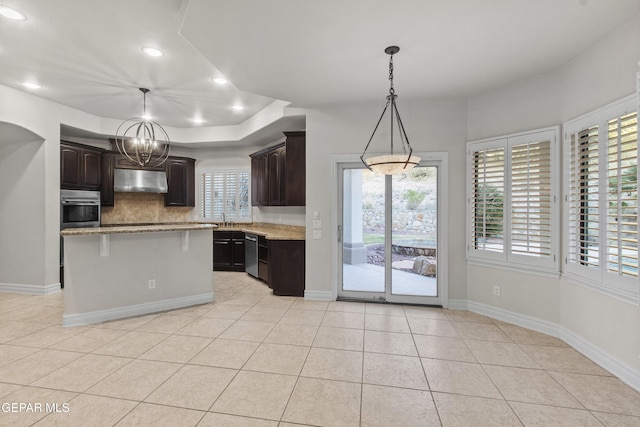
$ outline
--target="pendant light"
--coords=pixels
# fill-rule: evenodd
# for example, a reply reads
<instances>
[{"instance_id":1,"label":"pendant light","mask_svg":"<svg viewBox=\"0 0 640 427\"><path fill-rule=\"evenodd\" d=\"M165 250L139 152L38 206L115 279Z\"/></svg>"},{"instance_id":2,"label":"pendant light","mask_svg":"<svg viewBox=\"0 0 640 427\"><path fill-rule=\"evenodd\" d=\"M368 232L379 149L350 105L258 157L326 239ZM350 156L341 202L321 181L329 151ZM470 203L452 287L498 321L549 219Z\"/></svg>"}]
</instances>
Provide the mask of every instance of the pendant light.
<instances>
[{"instance_id":1,"label":"pendant light","mask_svg":"<svg viewBox=\"0 0 640 427\"><path fill-rule=\"evenodd\" d=\"M390 86L389 93L385 107L363 152L360 158L365 166L372 171L383 174L388 175L403 173L408 171L417 165L420 161L420 157L412 155L412 150L396 105L397 96L395 93L393 81L393 55L399 52L400 48L397 46L390 46L385 49L385 53L390 55L389 66L389 74ZM388 153L367 156L367 151L388 109L390 112L390 145ZM398 132L400 142L394 145L394 131Z\"/></svg>"},{"instance_id":2,"label":"pendant light","mask_svg":"<svg viewBox=\"0 0 640 427\"><path fill-rule=\"evenodd\" d=\"M149 118L146 113L146 94L151 91L146 88L138 88L143 94L143 116L128 119L119 126L116 132L115 142L119 152L132 163L140 167L155 167L160 166L165 163L169 155L170 145L170 140L168 134L162 126Z\"/></svg>"}]
</instances>

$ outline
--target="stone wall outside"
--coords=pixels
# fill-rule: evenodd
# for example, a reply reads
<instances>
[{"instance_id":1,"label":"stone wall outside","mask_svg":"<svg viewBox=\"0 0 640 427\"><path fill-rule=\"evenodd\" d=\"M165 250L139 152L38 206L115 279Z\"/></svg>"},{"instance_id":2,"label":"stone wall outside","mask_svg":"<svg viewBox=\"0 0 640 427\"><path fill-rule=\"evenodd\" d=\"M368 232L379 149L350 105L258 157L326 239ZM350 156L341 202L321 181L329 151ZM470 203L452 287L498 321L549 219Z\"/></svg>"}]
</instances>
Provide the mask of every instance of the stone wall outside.
<instances>
[{"instance_id":1,"label":"stone wall outside","mask_svg":"<svg viewBox=\"0 0 640 427\"><path fill-rule=\"evenodd\" d=\"M393 231L401 233L405 232L408 234L422 234L435 239L437 232L437 214L436 210L394 210L393 215ZM374 231L384 229L384 211L376 209L363 209L363 230L368 231Z\"/></svg>"}]
</instances>

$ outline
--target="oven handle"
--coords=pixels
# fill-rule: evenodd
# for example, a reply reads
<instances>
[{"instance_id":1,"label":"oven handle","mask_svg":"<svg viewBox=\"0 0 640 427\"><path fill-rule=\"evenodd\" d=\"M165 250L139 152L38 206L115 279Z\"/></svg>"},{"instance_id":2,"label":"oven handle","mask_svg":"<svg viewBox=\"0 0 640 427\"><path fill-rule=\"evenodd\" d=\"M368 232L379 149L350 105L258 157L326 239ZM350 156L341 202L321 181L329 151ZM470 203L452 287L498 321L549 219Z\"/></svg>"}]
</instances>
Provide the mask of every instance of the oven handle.
<instances>
[{"instance_id":1,"label":"oven handle","mask_svg":"<svg viewBox=\"0 0 640 427\"><path fill-rule=\"evenodd\" d=\"M64 200L63 199L62 204L67 204L86 205L99 205L101 201L85 200L76 200L70 199L72 200Z\"/></svg>"}]
</instances>

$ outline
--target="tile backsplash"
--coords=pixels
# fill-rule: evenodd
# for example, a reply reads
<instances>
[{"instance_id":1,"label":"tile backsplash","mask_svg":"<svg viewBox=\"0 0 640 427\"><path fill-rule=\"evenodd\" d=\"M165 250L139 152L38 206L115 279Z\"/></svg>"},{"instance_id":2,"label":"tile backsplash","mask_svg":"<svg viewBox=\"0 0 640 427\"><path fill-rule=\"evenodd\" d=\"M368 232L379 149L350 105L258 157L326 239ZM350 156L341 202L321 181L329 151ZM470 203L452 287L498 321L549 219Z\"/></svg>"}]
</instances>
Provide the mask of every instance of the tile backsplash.
<instances>
[{"instance_id":1,"label":"tile backsplash","mask_svg":"<svg viewBox=\"0 0 640 427\"><path fill-rule=\"evenodd\" d=\"M123 224L160 223L189 222L193 220L194 207L166 207L164 204L164 195L157 193L133 193L115 192L114 207L103 207L101 211L101 220L103 225Z\"/></svg>"}]
</instances>

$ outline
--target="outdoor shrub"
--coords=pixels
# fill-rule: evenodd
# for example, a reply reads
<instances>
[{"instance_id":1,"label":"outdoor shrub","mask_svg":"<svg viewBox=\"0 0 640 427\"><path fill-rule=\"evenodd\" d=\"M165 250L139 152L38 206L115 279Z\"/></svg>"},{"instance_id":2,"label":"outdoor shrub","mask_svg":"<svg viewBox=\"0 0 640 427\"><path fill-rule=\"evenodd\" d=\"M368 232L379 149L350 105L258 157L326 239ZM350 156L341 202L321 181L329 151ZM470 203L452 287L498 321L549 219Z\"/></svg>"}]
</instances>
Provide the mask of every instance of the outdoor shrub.
<instances>
[{"instance_id":1,"label":"outdoor shrub","mask_svg":"<svg viewBox=\"0 0 640 427\"><path fill-rule=\"evenodd\" d=\"M406 203L406 208L409 210L416 210L425 197L425 194L426 193L410 189L405 192L404 196Z\"/></svg>"}]
</instances>

